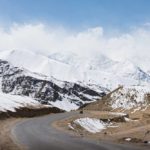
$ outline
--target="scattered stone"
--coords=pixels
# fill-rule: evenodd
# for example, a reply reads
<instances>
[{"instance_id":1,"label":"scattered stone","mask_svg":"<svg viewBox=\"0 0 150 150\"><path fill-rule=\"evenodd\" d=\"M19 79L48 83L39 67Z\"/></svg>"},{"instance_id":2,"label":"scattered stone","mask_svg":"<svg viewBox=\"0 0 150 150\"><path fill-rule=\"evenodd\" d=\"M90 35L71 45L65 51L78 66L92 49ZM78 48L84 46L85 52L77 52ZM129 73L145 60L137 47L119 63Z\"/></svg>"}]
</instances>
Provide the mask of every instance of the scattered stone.
<instances>
[{"instance_id":1,"label":"scattered stone","mask_svg":"<svg viewBox=\"0 0 150 150\"><path fill-rule=\"evenodd\" d=\"M80 110L80 114L83 114L83 110Z\"/></svg>"},{"instance_id":2,"label":"scattered stone","mask_svg":"<svg viewBox=\"0 0 150 150\"><path fill-rule=\"evenodd\" d=\"M144 141L145 144L148 144L149 141Z\"/></svg>"}]
</instances>

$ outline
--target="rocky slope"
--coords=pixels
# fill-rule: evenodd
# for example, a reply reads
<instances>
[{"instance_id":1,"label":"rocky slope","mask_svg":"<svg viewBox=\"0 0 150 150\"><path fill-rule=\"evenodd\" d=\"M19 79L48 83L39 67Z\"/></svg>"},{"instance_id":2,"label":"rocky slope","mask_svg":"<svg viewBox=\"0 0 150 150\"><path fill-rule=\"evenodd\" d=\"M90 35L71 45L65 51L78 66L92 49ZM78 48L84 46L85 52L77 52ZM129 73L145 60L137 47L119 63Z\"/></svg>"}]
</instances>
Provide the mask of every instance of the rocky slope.
<instances>
[{"instance_id":1,"label":"rocky slope","mask_svg":"<svg viewBox=\"0 0 150 150\"><path fill-rule=\"evenodd\" d=\"M92 103L91 104L87 104L83 106L83 109L88 110L97 110L112 111L116 110L117 111L129 111L133 113L140 110L140 111L144 111L148 108L150 107L150 87L140 86L135 86L125 87L121 86L119 87L105 96L100 100Z\"/></svg>"},{"instance_id":2,"label":"rocky slope","mask_svg":"<svg viewBox=\"0 0 150 150\"><path fill-rule=\"evenodd\" d=\"M2 92L17 95L27 96L32 98L38 101L43 104L48 104L68 111L74 109L76 109L86 103L88 103L96 100L105 95L108 91L107 89L96 85L90 84L84 84L80 82L76 83L56 80L55 78L49 78L46 76L40 74L34 73L22 68L15 67L11 65L6 61L0 60L0 72L1 90Z\"/></svg>"}]
</instances>

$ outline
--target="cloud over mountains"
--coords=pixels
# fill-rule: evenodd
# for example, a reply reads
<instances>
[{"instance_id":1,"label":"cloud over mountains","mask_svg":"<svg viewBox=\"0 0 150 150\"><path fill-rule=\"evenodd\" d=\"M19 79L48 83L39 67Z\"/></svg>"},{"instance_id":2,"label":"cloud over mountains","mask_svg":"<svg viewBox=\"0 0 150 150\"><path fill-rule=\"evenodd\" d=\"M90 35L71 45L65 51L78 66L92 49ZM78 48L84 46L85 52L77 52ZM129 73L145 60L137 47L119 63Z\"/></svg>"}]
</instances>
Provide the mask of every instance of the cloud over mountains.
<instances>
[{"instance_id":1,"label":"cloud over mountains","mask_svg":"<svg viewBox=\"0 0 150 150\"><path fill-rule=\"evenodd\" d=\"M55 27L47 26L41 23L37 24L26 24L22 25L16 24L12 25L7 31L4 27L0 27L0 51L5 50L17 49L18 50L27 50L36 51L43 54L47 55L52 52L66 51L70 51L77 54L82 55L90 56L92 54L97 54L102 53L116 60L135 57L146 57L149 55L150 47L150 32L149 23L144 26L135 28L131 31L127 33L113 34L113 36L106 36L103 27L98 27L90 28L83 31L71 31L66 29L62 27Z\"/></svg>"}]
</instances>

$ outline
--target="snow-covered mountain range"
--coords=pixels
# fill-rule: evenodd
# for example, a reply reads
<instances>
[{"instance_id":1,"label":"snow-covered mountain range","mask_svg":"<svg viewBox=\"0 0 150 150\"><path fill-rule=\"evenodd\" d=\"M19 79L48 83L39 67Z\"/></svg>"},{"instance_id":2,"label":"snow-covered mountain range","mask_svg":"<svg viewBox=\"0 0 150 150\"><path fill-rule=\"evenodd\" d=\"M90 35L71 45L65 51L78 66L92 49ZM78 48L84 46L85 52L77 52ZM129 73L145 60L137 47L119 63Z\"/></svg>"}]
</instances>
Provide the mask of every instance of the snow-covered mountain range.
<instances>
[{"instance_id":1,"label":"snow-covered mountain range","mask_svg":"<svg viewBox=\"0 0 150 150\"><path fill-rule=\"evenodd\" d=\"M118 62L114 61L107 57L103 55L99 55L95 56L87 57L82 56L82 57L72 53L66 53L68 52L62 53L53 53L46 56L29 51L15 50L11 50L13 51L6 51L0 52L0 59L5 60L9 62L13 65L19 67L24 68L32 72L33 72L45 75L49 77L53 77L59 80L71 82L76 82L80 81L81 82L88 83L97 84L110 89L112 88L116 88L118 84L129 85L145 84L149 84L150 80L150 76L148 72L146 72L141 68L134 63L129 60L121 61L123 62Z\"/></svg>"},{"instance_id":2,"label":"snow-covered mountain range","mask_svg":"<svg viewBox=\"0 0 150 150\"><path fill-rule=\"evenodd\" d=\"M135 64L135 61L126 60L121 62L115 61L103 55L92 56L90 57L79 56L75 54L66 52L48 54L47 56L33 52L29 51L17 50L13 50L9 51L4 51L0 52L0 88L1 92L16 95L28 96L29 97L36 100L41 103L51 105L68 111L79 108L81 106L86 103L89 103L98 99L119 85L132 86L140 85L141 86L148 86L150 82L150 75L148 69L141 68Z\"/></svg>"},{"instance_id":3,"label":"snow-covered mountain range","mask_svg":"<svg viewBox=\"0 0 150 150\"><path fill-rule=\"evenodd\" d=\"M56 79L52 77L48 77L44 75L36 73L31 72L26 69L15 67L11 65L6 61L0 60L0 88L1 92L16 95L18 95L30 97L38 101L43 104L48 104L67 111L79 108L81 106L86 103L88 103L94 101L98 99L107 93L108 91L107 89L97 85L91 84L85 84L78 82L74 83L74 82L61 81Z\"/></svg>"}]
</instances>

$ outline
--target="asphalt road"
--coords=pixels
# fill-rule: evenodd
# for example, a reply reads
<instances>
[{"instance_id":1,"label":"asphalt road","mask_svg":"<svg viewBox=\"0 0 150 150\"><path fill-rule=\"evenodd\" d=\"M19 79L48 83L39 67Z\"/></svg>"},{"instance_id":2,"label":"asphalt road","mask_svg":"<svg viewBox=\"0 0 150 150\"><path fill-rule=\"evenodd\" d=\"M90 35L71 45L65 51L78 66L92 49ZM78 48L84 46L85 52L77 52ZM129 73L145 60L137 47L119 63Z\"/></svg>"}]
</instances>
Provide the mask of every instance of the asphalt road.
<instances>
[{"instance_id":1,"label":"asphalt road","mask_svg":"<svg viewBox=\"0 0 150 150\"><path fill-rule=\"evenodd\" d=\"M78 137L65 133L54 128L51 124L55 121L71 116L77 113L78 112L70 112L68 113L54 114L41 117L33 118L21 122L16 125L12 128L12 134L14 138L20 145L24 146L29 150L139 150L139 149L132 146L132 147L128 145L122 145L109 143L103 142L98 142L83 138Z\"/></svg>"}]
</instances>

